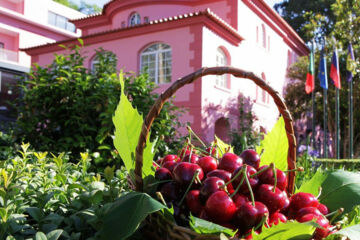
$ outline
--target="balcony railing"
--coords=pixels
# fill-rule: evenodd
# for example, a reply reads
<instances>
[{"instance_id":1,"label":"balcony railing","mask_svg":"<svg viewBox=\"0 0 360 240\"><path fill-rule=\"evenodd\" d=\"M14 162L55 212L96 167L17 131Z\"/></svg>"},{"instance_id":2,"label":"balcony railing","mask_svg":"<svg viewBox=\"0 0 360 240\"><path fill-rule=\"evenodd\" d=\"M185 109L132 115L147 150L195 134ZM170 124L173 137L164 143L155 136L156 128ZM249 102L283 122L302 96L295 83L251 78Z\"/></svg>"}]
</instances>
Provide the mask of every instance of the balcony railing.
<instances>
[{"instance_id":1,"label":"balcony railing","mask_svg":"<svg viewBox=\"0 0 360 240\"><path fill-rule=\"evenodd\" d=\"M18 62L18 52L16 52L14 51L1 48L0 49L0 60L12 61L13 62Z\"/></svg>"}]
</instances>

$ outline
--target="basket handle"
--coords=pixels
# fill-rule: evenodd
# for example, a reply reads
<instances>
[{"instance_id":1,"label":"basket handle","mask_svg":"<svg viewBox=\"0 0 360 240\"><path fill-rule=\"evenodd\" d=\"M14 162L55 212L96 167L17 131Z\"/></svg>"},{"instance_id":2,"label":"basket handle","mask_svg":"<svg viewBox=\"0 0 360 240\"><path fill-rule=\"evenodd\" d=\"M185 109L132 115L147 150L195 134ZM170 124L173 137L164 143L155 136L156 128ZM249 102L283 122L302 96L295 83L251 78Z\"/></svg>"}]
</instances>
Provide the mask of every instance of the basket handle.
<instances>
[{"instance_id":1,"label":"basket handle","mask_svg":"<svg viewBox=\"0 0 360 240\"><path fill-rule=\"evenodd\" d=\"M286 132L289 146L288 153L288 168L292 170L296 168L296 143L291 115L282 99L277 91L272 88L263 80L252 72L248 72L234 67L213 67L209 68L202 68L177 80L164 92L160 95L152 107L144 120L136 149L135 164L135 185L137 191L143 191L142 167L143 165L143 152L150 130L152 124L154 120L159 114L165 102L179 89L185 85L193 82L200 77L210 75L216 75L231 74L235 77L240 78L246 78L252 80L257 85L268 93L273 99L284 119ZM295 172L288 172L288 193L293 193L295 181Z\"/></svg>"}]
</instances>

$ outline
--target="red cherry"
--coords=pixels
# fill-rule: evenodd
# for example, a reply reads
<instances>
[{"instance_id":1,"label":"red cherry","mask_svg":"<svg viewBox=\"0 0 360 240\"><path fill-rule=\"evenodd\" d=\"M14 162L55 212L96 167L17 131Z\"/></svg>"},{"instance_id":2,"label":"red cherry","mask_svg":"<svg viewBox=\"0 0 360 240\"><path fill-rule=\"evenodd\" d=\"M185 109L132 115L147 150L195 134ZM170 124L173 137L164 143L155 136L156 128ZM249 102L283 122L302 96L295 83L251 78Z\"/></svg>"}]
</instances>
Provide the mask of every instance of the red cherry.
<instances>
[{"instance_id":1,"label":"red cherry","mask_svg":"<svg viewBox=\"0 0 360 240\"><path fill-rule=\"evenodd\" d=\"M270 167L269 169L260 174L259 175L258 177L261 183L266 184L274 185L275 181L273 173L273 171ZM283 191L286 189L288 182L288 180L286 174L282 171L278 169L276 169L277 184L276 187ZM261 166L259 170L263 169L264 168L269 166L265 165L263 166Z\"/></svg>"},{"instance_id":2,"label":"red cherry","mask_svg":"<svg viewBox=\"0 0 360 240\"><path fill-rule=\"evenodd\" d=\"M331 226L329 222L325 217L316 215L311 213L303 216L297 221L302 222L307 222L312 220L315 219L316 221L322 228L316 228L315 232L314 233L314 239L322 239L328 236L330 232L330 226Z\"/></svg>"},{"instance_id":3,"label":"red cherry","mask_svg":"<svg viewBox=\"0 0 360 240\"><path fill-rule=\"evenodd\" d=\"M170 171L166 168L160 168L156 170L155 174L155 178L161 181L166 180L170 180L172 179L172 175Z\"/></svg>"},{"instance_id":4,"label":"red cherry","mask_svg":"<svg viewBox=\"0 0 360 240\"><path fill-rule=\"evenodd\" d=\"M169 182L167 183L163 184L160 191L166 201L171 201L179 199L181 197L181 193L180 186L175 182Z\"/></svg>"},{"instance_id":5,"label":"red cherry","mask_svg":"<svg viewBox=\"0 0 360 240\"><path fill-rule=\"evenodd\" d=\"M216 147L208 147L206 150L206 152L210 154L211 156L215 156L217 159L218 155ZM211 154L210 152L211 150Z\"/></svg>"},{"instance_id":6,"label":"red cherry","mask_svg":"<svg viewBox=\"0 0 360 240\"><path fill-rule=\"evenodd\" d=\"M180 161L180 159L177 155L171 154L169 155L167 155L162 159L161 164L165 164L163 163L170 161L176 162Z\"/></svg>"},{"instance_id":7,"label":"red cherry","mask_svg":"<svg viewBox=\"0 0 360 240\"><path fill-rule=\"evenodd\" d=\"M296 212L300 209L302 208L309 207L318 207L319 203L315 196L310 193L299 192L291 196L290 201L289 210Z\"/></svg>"},{"instance_id":8,"label":"red cherry","mask_svg":"<svg viewBox=\"0 0 360 240\"><path fill-rule=\"evenodd\" d=\"M201 158L200 158L197 163L203 170L205 174L214 170L217 169L217 163L216 159L210 156L205 156Z\"/></svg>"},{"instance_id":9,"label":"red cherry","mask_svg":"<svg viewBox=\"0 0 360 240\"><path fill-rule=\"evenodd\" d=\"M234 203L230 197L228 196L226 192L222 191L217 191L210 196L206 202L205 209L207 214L214 222L218 223L222 223L230 221L233 217L236 211L236 207Z\"/></svg>"},{"instance_id":10,"label":"red cherry","mask_svg":"<svg viewBox=\"0 0 360 240\"><path fill-rule=\"evenodd\" d=\"M329 212L327 206L323 204L319 204L317 208L318 208L320 212L324 215L327 215Z\"/></svg>"},{"instance_id":11,"label":"red cherry","mask_svg":"<svg viewBox=\"0 0 360 240\"><path fill-rule=\"evenodd\" d=\"M198 177L201 181L203 179L204 175L204 174L200 166L196 164L192 163L184 162L182 162L177 164L173 171L174 180L183 186L186 186L190 184L194 175L196 171L199 171Z\"/></svg>"},{"instance_id":12,"label":"red cherry","mask_svg":"<svg viewBox=\"0 0 360 240\"><path fill-rule=\"evenodd\" d=\"M229 182L231 179L231 173L227 171L219 169L217 169L207 173L206 177L217 177L223 180L224 180L225 183ZM229 192L233 190L233 187L231 183L227 185L227 188Z\"/></svg>"},{"instance_id":13,"label":"red cherry","mask_svg":"<svg viewBox=\"0 0 360 240\"><path fill-rule=\"evenodd\" d=\"M241 207L243 205L247 202L249 201L247 197L243 195L239 194L235 194L233 197L233 200L237 208Z\"/></svg>"},{"instance_id":14,"label":"red cherry","mask_svg":"<svg viewBox=\"0 0 360 240\"><path fill-rule=\"evenodd\" d=\"M197 163L198 163L199 159L200 159L198 155L194 154L191 154L191 158L190 159L190 154L186 155L185 155L182 161L184 162Z\"/></svg>"},{"instance_id":15,"label":"red cherry","mask_svg":"<svg viewBox=\"0 0 360 240\"><path fill-rule=\"evenodd\" d=\"M217 177L209 177L204 180L200 189L200 200L205 203L208 198L214 193L218 191L224 191L223 187L222 189L221 187L225 185L225 182L221 179Z\"/></svg>"},{"instance_id":16,"label":"red cherry","mask_svg":"<svg viewBox=\"0 0 360 240\"><path fill-rule=\"evenodd\" d=\"M244 150L240 155L241 158L243 159L244 163L253 167L256 169L259 169L260 163L260 156L252 149L246 149L248 150Z\"/></svg>"},{"instance_id":17,"label":"red cherry","mask_svg":"<svg viewBox=\"0 0 360 240\"><path fill-rule=\"evenodd\" d=\"M304 207L306 208L301 208L296 214L296 220L300 221L298 220L303 216L308 214L312 214L317 216L321 216L322 215L320 211L319 212L318 208L312 207Z\"/></svg>"},{"instance_id":18,"label":"red cherry","mask_svg":"<svg viewBox=\"0 0 360 240\"><path fill-rule=\"evenodd\" d=\"M167 169L171 172L173 172L173 170L177 165L178 163L174 161L167 161L169 162L165 162L162 166L162 167Z\"/></svg>"},{"instance_id":19,"label":"red cherry","mask_svg":"<svg viewBox=\"0 0 360 240\"><path fill-rule=\"evenodd\" d=\"M287 219L285 215L279 212L274 212L276 213L271 214L269 218L269 224L271 227L274 223L274 225L278 225L279 221L280 221L284 223L288 220Z\"/></svg>"},{"instance_id":20,"label":"red cherry","mask_svg":"<svg viewBox=\"0 0 360 240\"><path fill-rule=\"evenodd\" d=\"M250 183L251 188L254 189L257 187L259 181L257 177L250 178L250 176L256 173L257 172L256 169L251 166L247 166L246 173ZM245 181L244 180L240 188L240 192L245 194L249 193L249 189ZM234 179L233 183L232 183L234 188L236 189L242 178L243 177L242 174L241 175ZM238 168L232 173L232 178L234 178L238 172L242 170L242 167Z\"/></svg>"},{"instance_id":21,"label":"red cherry","mask_svg":"<svg viewBox=\"0 0 360 240\"><path fill-rule=\"evenodd\" d=\"M258 225L266 214L270 214L267 208L263 203L255 201L255 206L253 206L251 202L247 202L241 206L239 208L236 213L234 217L234 221L237 227L239 227L242 231L246 231Z\"/></svg>"},{"instance_id":22,"label":"red cherry","mask_svg":"<svg viewBox=\"0 0 360 240\"><path fill-rule=\"evenodd\" d=\"M193 190L189 191L186 197L186 202L188 207L193 215L198 216L199 216L204 207L202 205L199 198L200 194L200 191L198 190Z\"/></svg>"},{"instance_id":23,"label":"red cherry","mask_svg":"<svg viewBox=\"0 0 360 240\"><path fill-rule=\"evenodd\" d=\"M286 196L285 192L284 192L277 188L275 188L275 192L272 190L274 190L274 186L267 184L262 184L257 188L256 193L256 199L261 202L265 204L267 206L270 213L273 213L279 210L283 209L286 203L287 196Z\"/></svg>"},{"instance_id":24,"label":"red cherry","mask_svg":"<svg viewBox=\"0 0 360 240\"><path fill-rule=\"evenodd\" d=\"M243 161L240 157L233 153L225 153L220 160L218 168L221 169L231 172L231 173L235 171L235 170L243 165Z\"/></svg>"}]
</instances>

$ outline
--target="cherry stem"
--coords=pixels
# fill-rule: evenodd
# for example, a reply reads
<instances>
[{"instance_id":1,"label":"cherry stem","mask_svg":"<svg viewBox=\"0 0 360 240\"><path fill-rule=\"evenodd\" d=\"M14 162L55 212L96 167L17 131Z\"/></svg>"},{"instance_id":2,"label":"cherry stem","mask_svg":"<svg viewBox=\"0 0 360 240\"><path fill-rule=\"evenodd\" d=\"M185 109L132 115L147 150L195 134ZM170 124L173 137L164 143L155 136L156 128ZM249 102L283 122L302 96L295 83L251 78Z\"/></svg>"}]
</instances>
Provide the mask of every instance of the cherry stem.
<instances>
[{"instance_id":1,"label":"cherry stem","mask_svg":"<svg viewBox=\"0 0 360 240\"><path fill-rule=\"evenodd\" d=\"M304 170L304 168L302 167L297 167L299 168L282 171L285 173L292 172L303 172Z\"/></svg>"},{"instance_id":2,"label":"cherry stem","mask_svg":"<svg viewBox=\"0 0 360 240\"><path fill-rule=\"evenodd\" d=\"M263 154L265 150L266 149L262 149L259 155L260 159Z\"/></svg>"},{"instance_id":3,"label":"cherry stem","mask_svg":"<svg viewBox=\"0 0 360 240\"><path fill-rule=\"evenodd\" d=\"M237 178L241 175L244 170L244 168L242 168L239 172L235 173L237 174L227 182L225 183L225 187L226 186L231 183Z\"/></svg>"},{"instance_id":4,"label":"cherry stem","mask_svg":"<svg viewBox=\"0 0 360 240\"><path fill-rule=\"evenodd\" d=\"M243 175L238 185L235 190L230 196L230 198L234 197L235 195L239 190L245 179L244 175L247 173L243 170L245 169L243 169L239 172L243 173Z\"/></svg>"},{"instance_id":5,"label":"cherry stem","mask_svg":"<svg viewBox=\"0 0 360 240\"><path fill-rule=\"evenodd\" d=\"M185 143L185 147L182 149L184 150L182 154L181 155L181 150L179 155L181 156L179 156L182 161L183 156L184 157L189 144L189 138L187 138Z\"/></svg>"},{"instance_id":6,"label":"cherry stem","mask_svg":"<svg viewBox=\"0 0 360 240\"><path fill-rule=\"evenodd\" d=\"M274 164L272 162L270 165L266 167L251 175L250 178L252 178L260 174L273 167Z\"/></svg>"},{"instance_id":7,"label":"cherry stem","mask_svg":"<svg viewBox=\"0 0 360 240\"><path fill-rule=\"evenodd\" d=\"M254 226L254 230L256 230L262 227L264 223L266 224L269 229L270 227L267 222L268 217L268 213L265 213L263 217L262 218L262 219L259 224L255 227Z\"/></svg>"},{"instance_id":8,"label":"cherry stem","mask_svg":"<svg viewBox=\"0 0 360 240\"><path fill-rule=\"evenodd\" d=\"M200 138L191 128L189 125L187 127L190 135L190 137L192 133L200 143L205 147L206 147L206 145Z\"/></svg>"},{"instance_id":9,"label":"cherry stem","mask_svg":"<svg viewBox=\"0 0 360 240\"><path fill-rule=\"evenodd\" d=\"M153 161L153 162L156 166L161 168L161 164L160 166L156 161Z\"/></svg>"},{"instance_id":10,"label":"cherry stem","mask_svg":"<svg viewBox=\"0 0 360 240\"><path fill-rule=\"evenodd\" d=\"M208 152L204 150L201 148L194 146L194 150L195 149L200 152L203 156L208 156Z\"/></svg>"},{"instance_id":11,"label":"cherry stem","mask_svg":"<svg viewBox=\"0 0 360 240\"><path fill-rule=\"evenodd\" d=\"M317 199L319 199L320 195L321 197L322 191L322 187L319 187L318 194L316 198Z\"/></svg>"},{"instance_id":12,"label":"cherry stem","mask_svg":"<svg viewBox=\"0 0 360 240\"><path fill-rule=\"evenodd\" d=\"M255 205L255 201L253 192L248 178L246 173L247 171L247 165L245 164L244 163L243 168L245 165L245 169L244 174L245 180L249 190L251 198L252 204L254 207Z\"/></svg>"},{"instance_id":13,"label":"cherry stem","mask_svg":"<svg viewBox=\"0 0 360 240\"><path fill-rule=\"evenodd\" d=\"M198 177L200 170L196 170L192 179L183 196L179 203L179 205L181 205L189 191L196 178L198 178Z\"/></svg>"},{"instance_id":14,"label":"cherry stem","mask_svg":"<svg viewBox=\"0 0 360 240\"><path fill-rule=\"evenodd\" d=\"M152 186L164 183L171 182L174 180L161 180L163 181L159 181L151 184L146 185L149 187L153 187Z\"/></svg>"},{"instance_id":15,"label":"cherry stem","mask_svg":"<svg viewBox=\"0 0 360 240\"><path fill-rule=\"evenodd\" d=\"M340 215L344 212L344 208L339 208L339 209L333 212L326 215L326 217L333 215L329 222L331 223Z\"/></svg>"},{"instance_id":16,"label":"cherry stem","mask_svg":"<svg viewBox=\"0 0 360 240\"><path fill-rule=\"evenodd\" d=\"M159 198L162 203L166 206L167 205L165 200L164 199L162 194L160 193L162 192L156 192L157 197Z\"/></svg>"},{"instance_id":17,"label":"cherry stem","mask_svg":"<svg viewBox=\"0 0 360 240\"><path fill-rule=\"evenodd\" d=\"M275 189L276 191L277 181L277 172L275 167L275 163L274 165L273 163L272 168L274 179L274 186L273 190L274 194L276 192Z\"/></svg>"}]
</instances>

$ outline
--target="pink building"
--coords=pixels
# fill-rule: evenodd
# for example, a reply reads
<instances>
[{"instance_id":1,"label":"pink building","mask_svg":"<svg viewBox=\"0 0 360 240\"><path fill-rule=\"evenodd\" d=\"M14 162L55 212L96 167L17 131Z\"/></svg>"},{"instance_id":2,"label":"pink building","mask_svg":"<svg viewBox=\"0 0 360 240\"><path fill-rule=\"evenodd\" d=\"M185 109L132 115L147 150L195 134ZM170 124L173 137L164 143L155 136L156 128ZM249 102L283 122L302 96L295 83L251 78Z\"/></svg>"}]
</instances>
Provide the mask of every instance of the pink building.
<instances>
[{"instance_id":1,"label":"pink building","mask_svg":"<svg viewBox=\"0 0 360 240\"><path fill-rule=\"evenodd\" d=\"M270 85L281 93L286 82L286 69L299 56L308 54L308 49L301 38L293 30L274 10L261 0L175 0L161 1L139 0L113 0L105 5L101 14L92 15L70 21L81 30L88 58L86 63L89 68L94 61L95 50L101 47L115 53L118 58L118 68L139 73L146 67L150 78L159 85L159 91L166 89L175 80L202 67L229 65L254 72L263 77ZM191 85L185 87L176 94L175 103L189 110L182 118L182 122L189 122L194 130L206 141L211 141L216 134L227 141L229 129L235 129L238 124L238 97L240 93L254 101L253 110L259 119L256 123L257 129L271 129L279 114L275 105L269 95L249 81L236 79L230 76L207 76ZM63 40L26 49L26 53L32 56L32 61L44 66L52 61L54 53L67 53L58 44L70 45L77 44L77 37Z\"/></svg>"},{"instance_id":2,"label":"pink building","mask_svg":"<svg viewBox=\"0 0 360 240\"><path fill-rule=\"evenodd\" d=\"M51 43L80 36L82 32L77 29L73 23L69 22L70 18L85 16L81 13L50 0L0 0L0 111L3 112L7 110L6 101L13 99L16 96L9 90L8 85L14 84L20 76L29 71L31 64L31 57L20 49L47 43Z\"/></svg>"}]
</instances>

